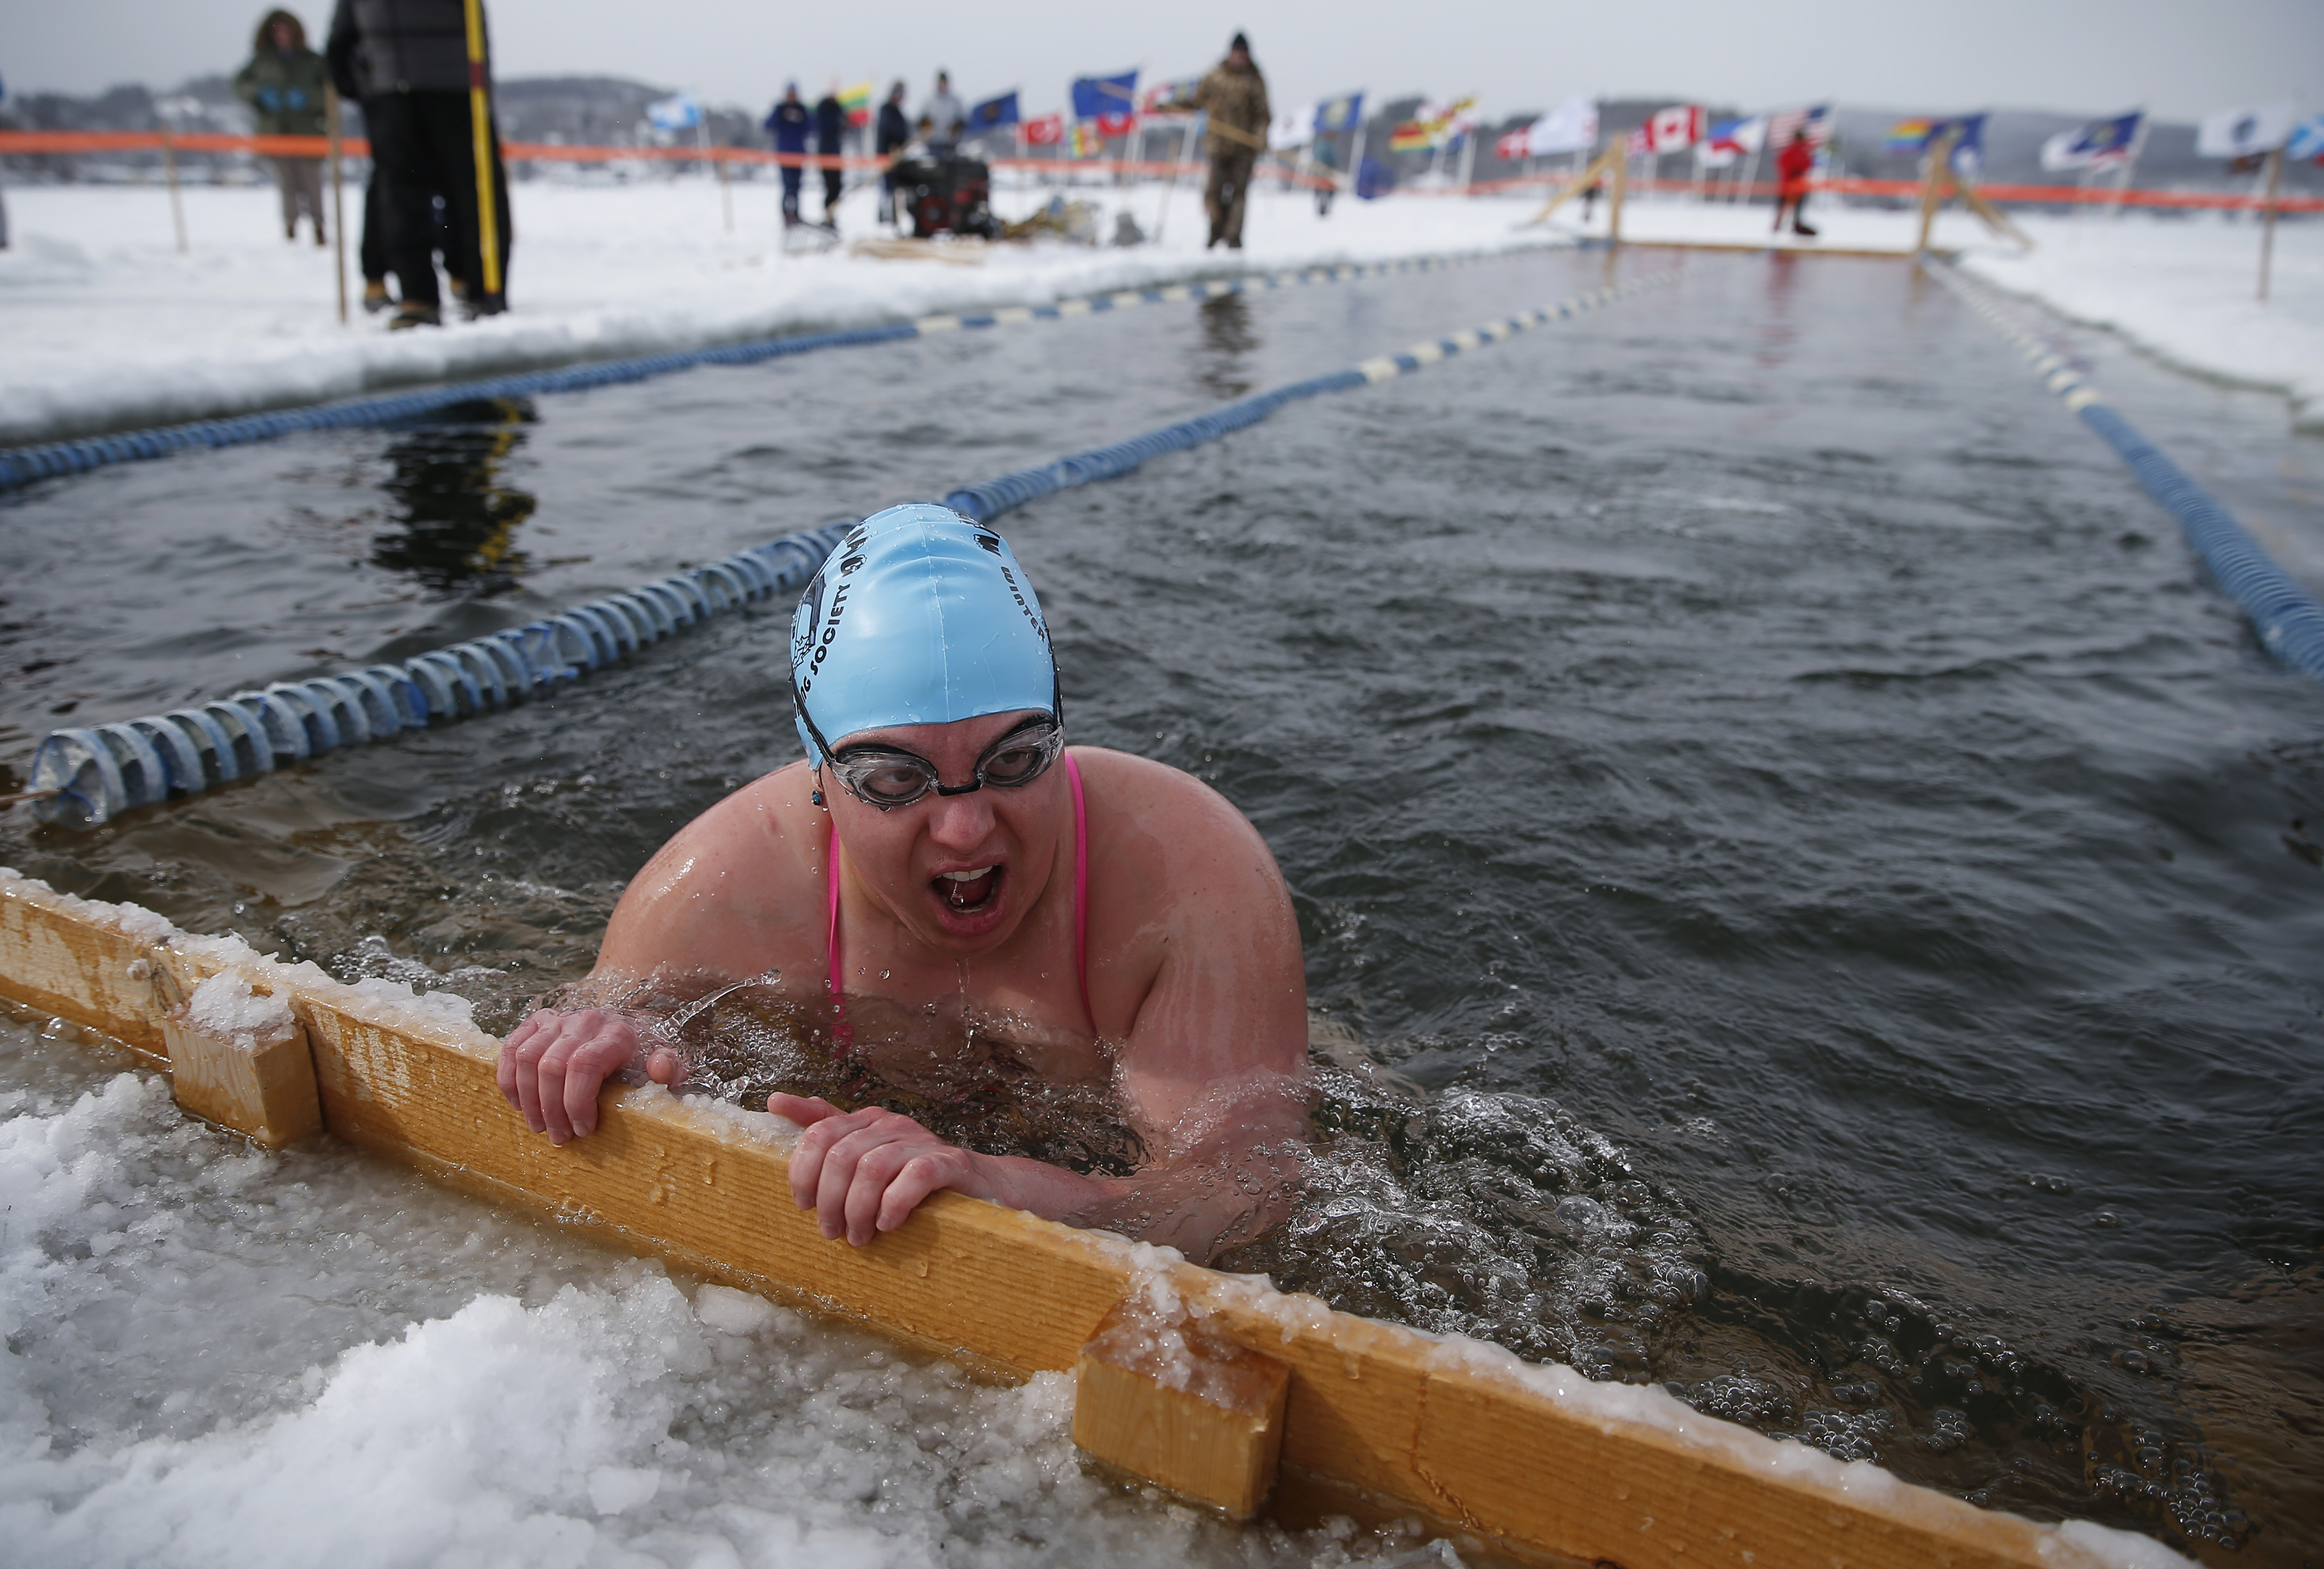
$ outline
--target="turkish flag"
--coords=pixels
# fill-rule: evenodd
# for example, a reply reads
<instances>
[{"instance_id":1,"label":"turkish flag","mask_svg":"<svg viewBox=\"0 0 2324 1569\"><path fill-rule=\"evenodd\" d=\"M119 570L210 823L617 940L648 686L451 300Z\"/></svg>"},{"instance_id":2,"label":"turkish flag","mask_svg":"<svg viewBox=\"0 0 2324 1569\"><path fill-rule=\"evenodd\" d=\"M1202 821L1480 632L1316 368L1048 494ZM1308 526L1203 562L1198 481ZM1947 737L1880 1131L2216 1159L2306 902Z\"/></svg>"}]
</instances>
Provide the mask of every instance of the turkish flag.
<instances>
[{"instance_id":1,"label":"turkish flag","mask_svg":"<svg viewBox=\"0 0 2324 1569\"><path fill-rule=\"evenodd\" d=\"M1062 115L1053 114L1027 121L1024 125L1025 139L1028 145L1044 146L1060 144L1064 138L1065 125Z\"/></svg>"}]
</instances>

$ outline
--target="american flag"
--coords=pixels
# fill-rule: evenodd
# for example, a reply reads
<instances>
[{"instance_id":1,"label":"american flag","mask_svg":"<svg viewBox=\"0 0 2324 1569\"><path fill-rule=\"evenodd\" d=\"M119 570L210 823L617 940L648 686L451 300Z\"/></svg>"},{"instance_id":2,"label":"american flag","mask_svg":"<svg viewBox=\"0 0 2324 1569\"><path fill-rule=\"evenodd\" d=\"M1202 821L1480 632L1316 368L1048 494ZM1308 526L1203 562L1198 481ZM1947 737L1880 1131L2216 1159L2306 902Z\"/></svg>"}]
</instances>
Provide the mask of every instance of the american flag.
<instances>
[{"instance_id":1,"label":"american flag","mask_svg":"<svg viewBox=\"0 0 2324 1569\"><path fill-rule=\"evenodd\" d=\"M1766 145L1779 150L1790 144L1795 133L1804 128L1810 146L1821 147L1829 142L1833 129L1833 119L1830 105L1816 105L1778 111L1769 116Z\"/></svg>"}]
</instances>

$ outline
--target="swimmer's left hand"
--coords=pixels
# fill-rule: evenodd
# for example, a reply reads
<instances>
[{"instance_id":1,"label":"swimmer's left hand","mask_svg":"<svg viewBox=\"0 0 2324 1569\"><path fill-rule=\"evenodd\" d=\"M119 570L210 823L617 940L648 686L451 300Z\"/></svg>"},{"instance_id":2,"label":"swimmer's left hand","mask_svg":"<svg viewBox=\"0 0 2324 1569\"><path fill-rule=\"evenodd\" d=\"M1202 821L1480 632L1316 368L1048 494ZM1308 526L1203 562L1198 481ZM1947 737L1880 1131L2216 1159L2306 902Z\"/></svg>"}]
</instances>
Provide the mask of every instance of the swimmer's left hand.
<instances>
[{"instance_id":1,"label":"swimmer's left hand","mask_svg":"<svg viewBox=\"0 0 2324 1569\"><path fill-rule=\"evenodd\" d=\"M806 1129L790 1157L789 1175L794 1202L801 1208L816 1210L823 1237L864 1246L877 1234L894 1230L931 1194L947 1188L980 1198L1001 1199L1001 1175L985 1158L946 1143L908 1116L877 1107L844 1113L825 1100L778 1093L770 1096L767 1110Z\"/></svg>"}]
</instances>

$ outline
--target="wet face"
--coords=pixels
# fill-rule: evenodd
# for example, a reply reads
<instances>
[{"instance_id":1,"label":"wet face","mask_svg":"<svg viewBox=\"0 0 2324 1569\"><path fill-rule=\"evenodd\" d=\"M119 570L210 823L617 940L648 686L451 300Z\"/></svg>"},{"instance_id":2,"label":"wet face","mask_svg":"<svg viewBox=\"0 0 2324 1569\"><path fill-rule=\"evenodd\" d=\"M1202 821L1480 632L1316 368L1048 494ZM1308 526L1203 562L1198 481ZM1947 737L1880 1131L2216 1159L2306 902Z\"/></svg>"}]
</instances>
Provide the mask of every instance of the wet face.
<instances>
[{"instance_id":1,"label":"wet face","mask_svg":"<svg viewBox=\"0 0 2324 1569\"><path fill-rule=\"evenodd\" d=\"M853 796L826 767L823 774L823 794L854 878L912 933L935 948L963 955L991 951L1010 940L1047 887L1069 825L1070 789L1062 766L1054 766L1028 784L1012 787L992 785L951 797L931 792L912 803L883 811ZM833 743L839 753L873 745L909 752L935 765L945 786L970 784L981 757L1038 713L1021 711L944 724L901 726L854 733Z\"/></svg>"}]
</instances>

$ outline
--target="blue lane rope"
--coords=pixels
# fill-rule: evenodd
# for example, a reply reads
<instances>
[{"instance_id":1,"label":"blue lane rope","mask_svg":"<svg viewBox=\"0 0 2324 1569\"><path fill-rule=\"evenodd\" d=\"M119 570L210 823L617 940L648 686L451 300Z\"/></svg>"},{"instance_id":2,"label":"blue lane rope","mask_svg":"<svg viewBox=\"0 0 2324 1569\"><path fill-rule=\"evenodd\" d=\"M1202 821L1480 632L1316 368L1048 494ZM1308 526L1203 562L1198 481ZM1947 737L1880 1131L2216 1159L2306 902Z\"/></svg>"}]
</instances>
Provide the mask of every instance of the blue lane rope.
<instances>
[{"instance_id":1,"label":"blue lane rope","mask_svg":"<svg viewBox=\"0 0 2324 1569\"><path fill-rule=\"evenodd\" d=\"M252 691L163 714L50 732L40 744L31 772L38 814L47 821L91 828L124 811L198 793L276 766L521 702L731 609L802 588L856 520L850 519L783 538L537 621L390 664ZM1055 491L1128 474L1153 456L1194 447L1250 426L1293 401L1376 384L1682 279L1691 265L1615 285L1254 396L1136 437L952 491L944 503L982 522Z\"/></svg>"},{"instance_id":2,"label":"blue lane rope","mask_svg":"<svg viewBox=\"0 0 2324 1569\"><path fill-rule=\"evenodd\" d=\"M0 450L0 493L43 480L117 463L159 458L185 449L236 446L300 432L379 426L406 420L462 403L567 392L633 382L706 365L745 365L834 348L857 347L1023 323L1074 318L1151 304L1175 303L1379 276L1437 271L1513 254L1503 251L1282 271L1235 279L1126 289L1046 306L999 307L982 313L942 313L877 326L756 340L733 344L588 363L224 418L203 419L115 434Z\"/></svg>"},{"instance_id":3,"label":"blue lane rope","mask_svg":"<svg viewBox=\"0 0 2324 1569\"><path fill-rule=\"evenodd\" d=\"M1950 263L1923 262L1929 273L2022 350L2035 374L2125 461L2151 495L2180 522L2186 540L2218 583L2250 619L2264 646L2282 662L2319 680L2324 680L2324 605L2285 572L2226 508L2116 411L2079 370L1969 283Z\"/></svg>"}]
</instances>

